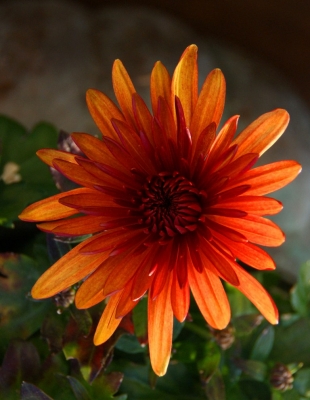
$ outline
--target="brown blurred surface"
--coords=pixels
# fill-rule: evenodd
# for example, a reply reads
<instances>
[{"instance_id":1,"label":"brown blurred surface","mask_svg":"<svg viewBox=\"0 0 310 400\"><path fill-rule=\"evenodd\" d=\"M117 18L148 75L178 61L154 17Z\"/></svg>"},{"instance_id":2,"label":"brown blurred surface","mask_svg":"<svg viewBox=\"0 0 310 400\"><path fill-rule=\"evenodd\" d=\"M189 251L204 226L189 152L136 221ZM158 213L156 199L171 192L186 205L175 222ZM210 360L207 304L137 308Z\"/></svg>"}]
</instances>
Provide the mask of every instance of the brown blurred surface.
<instances>
[{"instance_id":1,"label":"brown blurred surface","mask_svg":"<svg viewBox=\"0 0 310 400\"><path fill-rule=\"evenodd\" d=\"M285 76L310 107L310 0L261 0L257 1L243 0L132 0L75 0L91 7L122 4L131 5L137 4L160 9L179 17L189 24L200 34L211 36L222 40L227 44L237 45L247 52L252 53L277 67Z\"/></svg>"}]
</instances>

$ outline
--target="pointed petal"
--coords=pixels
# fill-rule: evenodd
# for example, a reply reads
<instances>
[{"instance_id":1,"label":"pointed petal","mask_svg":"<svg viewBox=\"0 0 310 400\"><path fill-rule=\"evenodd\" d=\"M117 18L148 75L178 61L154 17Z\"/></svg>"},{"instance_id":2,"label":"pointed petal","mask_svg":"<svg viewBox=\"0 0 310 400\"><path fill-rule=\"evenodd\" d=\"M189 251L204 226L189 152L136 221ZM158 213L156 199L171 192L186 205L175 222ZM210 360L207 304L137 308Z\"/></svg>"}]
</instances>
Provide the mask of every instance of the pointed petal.
<instances>
[{"instance_id":1,"label":"pointed petal","mask_svg":"<svg viewBox=\"0 0 310 400\"><path fill-rule=\"evenodd\" d=\"M188 46L182 55L180 60L174 72L172 79L172 102L174 105L175 97L176 95L179 98L183 107L185 116L186 126L190 127L192 116L197 102L198 92L198 77L197 54L198 50L196 45L192 45Z\"/></svg>"},{"instance_id":2,"label":"pointed petal","mask_svg":"<svg viewBox=\"0 0 310 400\"><path fill-rule=\"evenodd\" d=\"M47 298L53 296L63 290L64 290L84 278L97 268L107 256L104 254L88 255L86 256L79 253L79 249L83 243L81 243L60 259L41 276L35 284L31 292L33 298L38 299Z\"/></svg>"},{"instance_id":3,"label":"pointed petal","mask_svg":"<svg viewBox=\"0 0 310 400\"><path fill-rule=\"evenodd\" d=\"M232 117L228 120L227 120L218 134L215 140L209 156L210 160L211 165L214 161L218 159L218 157L230 147L237 128L239 117L238 115Z\"/></svg>"},{"instance_id":4,"label":"pointed petal","mask_svg":"<svg viewBox=\"0 0 310 400\"><path fill-rule=\"evenodd\" d=\"M252 123L236 137L232 144L236 144L239 146L237 151L236 158L243 154L250 153L257 153L261 156L266 151L278 140L285 130L289 122L289 115L286 110L280 109L273 110L275 111L264 114Z\"/></svg>"},{"instance_id":5,"label":"pointed petal","mask_svg":"<svg viewBox=\"0 0 310 400\"><path fill-rule=\"evenodd\" d=\"M136 93L134 93L132 97L132 101L133 111L135 119L137 130L139 132L143 131L142 132L147 136L148 140L152 143L152 121L153 119L151 114L147 106L141 96L140 96ZM137 136L136 131L135 134Z\"/></svg>"},{"instance_id":6,"label":"pointed petal","mask_svg":"<svg viewBox=\"0 0 310 400\"><path fill-rule=\"evenodd\" d=\"M254 196L264 195L280 189L288 184L295 179L297 175L301 172L301 165L294 161L289 160L285 161L281 161L261 166L247 172L227 185L227 189L241 185L249 185L249 187L245 194L246 195L256 195Z\"/></svg>"},{"instance_id":7,"label":"pointed petal","mask_svg":"<svg viewBox=\"0 0 310 400\"><path fill-rule=\"evenodd\" d=\"M256 246L251 243L239 243L234 244L232 248L233 253L237 258L245 263L250 266L259 270L274 270L276 267L274 262L272 258L262 249Z\"/></svg>"},{"instance_id":8,"label":"pointed petal","mask_svg":"<svg viewBox=\"0 0 310 400\"><path fill-rule=\"evenodd\" d=\"M279 316L277 308L274 302L271 297L258 281L244 270L241 266L236 266L235 270L241 284L236 288L239 290L253 303L267 320L272 324L277 324Z\"/></svg>"},{"instance_id":9,"label":"pointed petal","mask_svg":"<svg viewBox=\"0 0 310 400\"><path fill-rule=\"evenodd\" d=\"M271 221L262 217L253 215L249 215L245 217L241 218L232 218L224 216L208 215L207 218L222 225L235 230L239 232L245 236L251 242L265 246L272 247L280 246L285 240L285 235L277 225Z\"/></svg>"},{"instance_id":10,"label":"pointed petal","mask_svg":"<svg viewBox=\"0 0 310 400\"><path fill-rule=\"evenodd\" d=\"M225 79L223 73L218 69L214 69L207 77L204 83L199 96L194 112L190 128L194 144L196 142L202 130L206 128L210 123L214 122L217 128L222 116L225 101L226 87Z\"/></svg>"},{"instance_id":11,"label":"pointed petal","mask_svg":"<svg viewBox=\"0 0 310 400\"><path fill-rule=\"evenodd\" d=\"M36 154L39 158L44 162L51 167L53 167L53 160L56 158L60 159L65 160L72 163L77 164L76 158L76 154L69 153L62 151L54 149L39 149Z\"/></svg>"},{"instance_id":12,"label":"pointed petal","mask_svg":"<svg viewBox=\"0 0 310 400\"><path fill-rule=\"evenodd\" d=\"M203 316L205 318L209 325L216 329L223 329L228 325L230 318L230 308L228 300L222 284L218 276L214 274L211 270L205 269L200 273L192 266L188 267L189 273L189 282L192 293Z\"/></svg>"},{"instance_id":13,"label":"pointed petal","mask_svg":"<svg viewBox=\"0 0 310 400\"><path fill-rule=\"evenodd\" d=\"M132 107L132 96L136 91L132 82L124 66L120 60L115 60L112 71L112 78L115 95L122 111L125 117L127 122L133 127L135 127L135 123L134 118Z\"/></svg>"},{"instance_id":14,"label":"pointed petal","mask_svg":"<svg viewBox=\"0 0 310 400\"><path fill-rule=\"evenodd\" d=\"M60 193L32 204L25 209L19 216L21 220L32 222L51 221L69 217L77 213L76 210L64 205L59 202L62 198L68 196L68 193L73 194L82 194L89 190L85 188L79 188L68 192Z\"/></svg>"},{"instance_id":15,"label":"pointed petal","mask_svg":"<svg viewBox=\"0 0 310 400\"><path fill-rule=\"evenodd\" d=\"M150 88L151 92L151 100L152 104L153 114L155 116L157 115L158 107L158 101L159 97L163 97L168 104L171 110L173 109L173 105L171 102L171 78L167 70L163 64L160 61L156 62L151 74Z\"/></svg>"},{"instance_id":16,"label":"pointed petal","mask_svg":"<svg viewBox=\"0 0 310 400\"><path fill-rule=\"evenodd\" d=\"M112 138L117 139L117 136L113 128L111 123L111 119L114 118L121 120L125 119L123 115L117 107L106 95L99 91L94 89L89 89L86 94L86 100L89 111L91 115L102 134L103 134Z\"/></svg>"},{"instance_id":17,"label":"pointed petal","mask_svg":"<svg viewBox=\"0 0 310 400\"><path fill-rule=\"evenodd\" d=\"M99 345L105 342L110 338L117 328L120 323L122 319L120 318L116 319L115 316L116 309L121 296L122 292L120 292L110 297L107 306L106 306L98 324L94 337L94 344Z\"/></svg>"},{"instance_id":18,"label":"pointed petal","mask_svg":"<svg viewBox=\"0 0 310 400\"><path fill-rule=\"evenodd\" d=\"M173 315L170 296L172 274L167 273L165 286L155 300L152 300L149 296L148 303L148 332L150 356L151 364L154 371L158 376L163 376L166 372L169 363L171 351L172 343L173 319Z\"/></svg>"}]
</instances>

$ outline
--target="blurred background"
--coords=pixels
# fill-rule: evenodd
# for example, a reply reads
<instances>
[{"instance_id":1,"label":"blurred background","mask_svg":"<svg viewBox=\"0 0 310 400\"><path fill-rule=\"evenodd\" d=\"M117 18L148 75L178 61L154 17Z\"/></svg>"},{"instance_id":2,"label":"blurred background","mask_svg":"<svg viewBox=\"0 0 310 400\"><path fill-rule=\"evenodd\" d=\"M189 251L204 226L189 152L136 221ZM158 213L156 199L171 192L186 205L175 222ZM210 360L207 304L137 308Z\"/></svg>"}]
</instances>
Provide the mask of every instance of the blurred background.
<instances>
[{"instance_id":1,"label":"blurred background","mask_svg":"<svg viewBox=\"0 0 310 400\"><path fill-rule=\"evenodd\" d=\"M149 74L154 63L159 59L172 71L185 47L195 42L199 47L200 84L211 69L217 67L222 68L227 80L227 105L224 118L237 114L241 115L240 123L241 129L263 113L278 107L286 108L291 116L290 126L286 134L263 158L262 162L270 162L281 159L296 159L303 164L303 173L295 182L274 196L284 202L285 209L276 220L287 234L287 242L279 249L274 249L273 254L284 275L293 280L300 265L310 258L309 238L310 234L310 163L309 159L310 151L310 53L309 0L264 0L250 2L246 0L225 1L205 0L180 1L172 0L78 0L74 1L58 0L36 0L10 1L0 0L0 113L12 117L30 129L38 122L43 120L67 131L82 131L99 134L88 113L85 101L85 91L92 86L103 91L113 98L111 82L111 69L114 58L121 58L131 76L138 92L148 101Z\"/></svg>"}]
</instances>

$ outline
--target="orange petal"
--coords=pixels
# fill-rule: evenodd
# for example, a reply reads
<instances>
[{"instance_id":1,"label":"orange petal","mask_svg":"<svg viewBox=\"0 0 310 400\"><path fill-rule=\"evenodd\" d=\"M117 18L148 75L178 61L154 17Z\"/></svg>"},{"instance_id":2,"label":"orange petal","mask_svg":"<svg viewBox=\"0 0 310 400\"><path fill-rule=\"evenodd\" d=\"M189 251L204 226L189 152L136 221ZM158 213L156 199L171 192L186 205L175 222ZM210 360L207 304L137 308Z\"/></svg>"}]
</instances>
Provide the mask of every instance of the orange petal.
<instances>
[{"instance_id":1,"label":"orange petal","mask_svg":"<svg viewBox=\"0 0 310 400\"><path fill-rule=\"evenodd\" d=\"M35 284L31 292L33 298L38 299L51 297L81 280L87 276L101 264L106 256L105 254L88 255L86 256L79 253L79 249L83 243L81 243L60 259L41 276Z\"/></svg>"},{"instance_id":2,"label":"orange petal","mask_svg":"<svg viewBox=\"0 0 310 400\"><path fill-rule=\"evenodd\" d=\"M272 215L276 214L282 210L283 206L281 202L275 199L267 197L257 196L238 196L238 197L222 201L219 199L216 205L210 207L210 212L212 215L212 210L221 207L219 208L233 209L245 211L247 213L257 215Z\"/></svg>"},{"instance_id":3,"label":"orange petal","mask_svg":"<svg viewBox=\"0 0 310 400\"><path fill-rule=\"evenodd\" d=\"M173 319L173 311L172 311L170 295L172 274L167 271L166 282L164 288L157 297L153 301L149 296L148 303L148 333L150 357L152 367L155 373L159 376L163 376L166 372L169 363L171 351L172 343Z\"/></svg>"},{"instance_id":4,"label":"orange petal","mask_svg":"<svg viewBox=\"0 0 310 400\"><path fill-rule=\"evenodd\" d=\"M122 319L120 318L115 318L115 314L117 306L119 302L122 292L120 292L110 297L107 306L106 306L98 324L94 337L94 344L99 345L105 342L110 338L117 328L120 323Z\"/></svg>"},{"instance_id":5,"label":"orange petal","mask_svg":"<svg viewBox=\"0 0 310 400\"><path fill-rule=\"evenodd\" d=\"M62 151L54 149L40 149L36 153L41 160L51 167L53 167L53 161L55 158L64 160L72 163L77 164L76 158L76 154L69 153Z\"/></svg>"},{"instance_id":6,"label":"orange petal","mask_svg":"<svg viewBox=\"0 0 310 400\"><path fill-rule=\"evenodd\" d=\"M158 100L160 96L165 99L171 110L172 110L174 106L171 102L171 78L167 70L163 64L160 61L156 62L151 74L150 86L152 107L153 111L153 115L156 116L158 109Z\"/></svg>"},{"instance_id":7,"label":"orange petal","mask_svg":"<svg viewBox=\"0 0 310 400\"><path fill-rule=\"evenodd\" d=\"M221 119L224 107L226 90L226 85L224 76L220 69L215 69L210 72L205 81L201 90L194 112L190 127L193 143L196 142L202 130L206 128L211 122L215 123L217 127Z\"/></svg>"},{"instance_id":8,"label":"orange petal","mask_svg":"<svg viewBox=\"0 0 310 400\"><path fill-rule=\"evenodd\" d=\"M183 322L187 316L190 303L190 296L188 280L186 280L184 287L180 288L178 280L176 271L174 270L173 274L173 278L171 292L171 302L174 316L179 320L177 321Z\"/></svg>"},{"instance_id":9,"label":"orange petal","mask_svg":"<svg viewBox=\"0 0 310 400\"><path fill-rule=\"evenodd\" d=\"M94 89L89 89L86 94L86 100L88 107L90 113L101 133L112 138L117 139L117 136L113 128L111 123L111 119L114 118L121 120L124 120L124 116L117 107L106 95L99 91Z\"/></svg>"},{"instance_id":10,"label":"orange petal","mask_svg":"<svg viewBox=\"0 0 310 400\"><path fill-rule=\"evenodd\" d=\"M241 218L233 218L224 216L212 215L208 215L207 218L224 226L233 229L242 234L251 242L265 246L274 247L281 245L285 240L285 235L277 225L271 221L262 217L253 215L249 215L245 217Z\"/></svg>"},{"instance_id":11,"label":"orange petal","mask_svg":"<svg viewBox=\"0 0 310 400\"><path fill-rule=\"evenodd\" d=\"M210 160L210 164L213 164L214 161L217 160L220 155L230 147L231 143L236 131L239 118L239 115L231 117L229 120L227 120L218 134L215 140L209 156Z\"/></svg>"},{"instance_id":12,"label":"orange petal","mask_svg":"<svg viewBox=\"0 0 310 400\"><path fill-rule=\"evenodd\" d=\"M211 270L205 269L200 273L191 265L188 270L189 282L192 293L203 316L205 318L209 325L216 329L223 329L228 325L230 318L230 308L228 300L222 284L218 276L214 274Z\"/></svg>"},{"instance_id":13,"label":"orange petal","mask_svg":"<svg viewBox=\"0 0 310 400\"><path fill-rule=\"evenodd\" d=\"M289 122L289 115L286 110L280 109L273 110L275 111L264 114L249 125L246 129L241 132L233 142L232 145L238 144L239 148L236 154L236 158L243 154L250 153L257 153L261 156L266 151L278 140L285 130Z\"/></svg>"},{"instance_id":14,"label":"orange petal","mask_svg":"<svg viewBox=\"0 0 310 400\"><path fill-rule=\"evenodd\" d=\"M255 196L267 194L280 189L288 184L295 179L297 175L301 172L301 168L300 164L294 161L289 160L285 161L281 161L261 166L247 172L227 185L227 189L241 185L250 185L250 188L246 191L245 195L255 195Z\"/></svg>"},{"instance_id":15,"label":"orange petal","mask_svg":"<svg viewBox=\"0 0 310 400\"><path fill-rule=\"evenodd\" d=\"M72 181L79 185L84 186L88 188L92 188L93 186L102 184L101 180L90 174L83 168L79 165L64 160L58 159L53 159L53 167Z\"/></svg>"},{"instance_id":16,"label":"orange petal","mask_svg":"<svg viewBox=\"0 0 310 400\"><path fill-rule=\"evenodd\" d=\"M77 308L84 309L89 307L94 304L93 300L95 297L100 295L102 299L107 297L107 295L103 295L103 288L107 280L109 275L118 264L122 262L126 255L125 253L112 257L106 256L102 263L97 268L82 284L79 288L76 294L75 301ZM105 252L102 254L108 255L109 252ZM91 257L89 256L83 256L86 257ZM101 256L99 254L97 257Z\"/></svg>"},{"instance_id":17,"label":"orange petal","mask_svg":"<svg viewBox=\"0 0 310 400\"><path fill-rule=\"evenodd\" d=\"M22 220L32 222L51 221L69 217L77 213L76 210L64 205L59 202L60 199L71 194L82 194L90 190L85 188L79 188L73 190L55 195L32 204L25 209L18 217Z\"/></svg>"},{"instance_id":18,"label":"orange petal","mask_svg":"<svg viewBox=\"0 0 310 400\"><path fill-rule=\"evenodd\" d=\"M237 258L245 263L250 266L259 270L274 270L276 267L274 262L272 258L265 251L258 247L250 243L242 243L234 243L232 247L232 251Z\"/></svg>"},{"instance_id":19,"label":"orange petal","mask_svg":"<svg viewBox=\"0 0 310 400\"><path fill-rule=\"evenodd\" d=\"M103 218L96 216L83 216L79 217L38 224L37 227L41 230L45 232L53 233L58 235L73 236L78 236L97 233L103 229L101 223L105 222L107 218Z\"/></svg>"},{"instance_id":20,"label":"orange petal","mask_svg":"<svg viewBox=\"0 0 310 400\"><path fill-rule=\"evenodd\" d=\"M133 109L137 130L139 132L144 132L144 133L152 144L152 134L151 136L152 128L152 116L147 106L142 98L136 93L132 96ZM137 133L135 132L136 137L137 137Z\"/></svg>"},{"instance_id":21,"label":"orange petal","mask_svg":"<svg viewBox=\"0 0 310 400\"><path fill-rule=\"evenodd\" d=\"M267 320L272 324L278 324L278 311L276 306L270 295L256 279L245 271L241 266L237 266L235 270L239 278L240 284L237 288L239 290L253 303Z\"/></svg>"},{"instance_id":22,"label":"orange petal","mask_svg":"<svg viewBox=\"0 0 310 400\"><path fill-rule=\"evenodd\" d=\"M125 117L127 122L133 127L135 127L135 122L132 107L132 96L136 91L132 82L124 66L120 60L115 60L112 71L112 78L115 95L122 111Z\"/></svg>"},{"instance_id":23,"label":"orange petal","mask_svg":"<svg viewBox=\"0 0 310 400\"><path fill-rule=\"evenodd\" d=\"M186 124L187 127L190 127L192 116L197 102L198 92L198 77L197 54L198 50L196 45L192 45L187 47L183 53L179 62L174 72L172 79L172 104L174 104L176 95L180 99L184 112Z\"/></svg>"},{"instance_id":24,"label":"orange petal","mask_svg":"<svg viewBox=\"0 0 310 400\"><path fill-rule=\"evenodd\" d=\"M86 156L88 158L93 161L98 162L104 162L114 166L116 165L119 166L120 164L116 162L116 161L107 148L103 141L97 138L92 135L84 133L72 133L71 136L74 141L80 149Z\"/></svg>"}]
</instances>

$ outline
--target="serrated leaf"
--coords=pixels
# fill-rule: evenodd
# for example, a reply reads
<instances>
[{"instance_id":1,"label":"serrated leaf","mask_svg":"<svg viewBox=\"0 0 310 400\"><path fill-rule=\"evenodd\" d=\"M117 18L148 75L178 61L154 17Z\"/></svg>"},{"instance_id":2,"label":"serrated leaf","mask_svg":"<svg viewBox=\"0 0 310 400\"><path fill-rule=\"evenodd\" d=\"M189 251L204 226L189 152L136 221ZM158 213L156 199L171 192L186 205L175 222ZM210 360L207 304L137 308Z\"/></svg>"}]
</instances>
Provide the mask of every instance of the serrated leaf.
<instances>
[{"instance_id":1,"label":"serrated leaf","mask_svg":"<svg viewBox=\"0 0 310 400\"><path fill-rule=\"evenodd\" d=\"M70 384L75 396L77 400L92 400L87 390L79 380L71 376L67 376L67 378Z\"/></svg>"}]
</instances>

